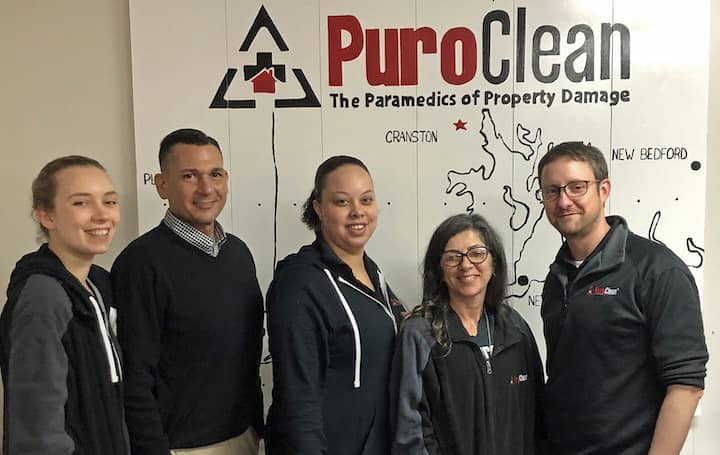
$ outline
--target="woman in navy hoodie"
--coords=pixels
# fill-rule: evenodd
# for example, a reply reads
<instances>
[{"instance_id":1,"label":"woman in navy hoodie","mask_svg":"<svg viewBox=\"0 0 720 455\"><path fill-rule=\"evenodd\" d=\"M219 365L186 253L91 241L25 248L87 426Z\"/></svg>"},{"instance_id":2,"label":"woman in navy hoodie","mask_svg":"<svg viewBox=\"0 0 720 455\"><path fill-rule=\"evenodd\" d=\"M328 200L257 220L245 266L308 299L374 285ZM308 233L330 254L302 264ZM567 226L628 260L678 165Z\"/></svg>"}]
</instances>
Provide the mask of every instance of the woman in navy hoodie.
<instances>
[{"instance_id":1,"label":"woman in navy hoodie","mask_svg":"<svg viewBox=\"0 0 720 455\"><path fill-rule=\"evenodd\" d=\"M107 272L91 263L96 255L107 251L119 220L118 195L103 167L95 160L79 156L68 156L51 161L41 171L32 186L34 215L47 242L36 251L21 258L11 276L7 293L8 299L0 317L0 364L4 386L4 427L3 450L4 455L29 454L95 454L128 455L129 449L122 405L122 374L119 355L111 326L109 278Z\"/></svg>"},{"instance_id":2,"label":"woman in navy hoodie","mask_svg":"<svg viewBox=\"0 0 720 455\"><path fill-rule=\"evenodd\" d=\"M321 454L340 455L386 455L390 449L388 413L388 377L401 306L388 286L382 273L365 252L366 244L375 230L378 213L372 179L365 165L358 159L346 156L334 156L322 163L316 173L314 188L304 207L303 220L316 234L316 240L278 263L268 294L269 346L273 361L273 401L269 412L266 439L269 455Z\"/></svg>"}]
</instances>

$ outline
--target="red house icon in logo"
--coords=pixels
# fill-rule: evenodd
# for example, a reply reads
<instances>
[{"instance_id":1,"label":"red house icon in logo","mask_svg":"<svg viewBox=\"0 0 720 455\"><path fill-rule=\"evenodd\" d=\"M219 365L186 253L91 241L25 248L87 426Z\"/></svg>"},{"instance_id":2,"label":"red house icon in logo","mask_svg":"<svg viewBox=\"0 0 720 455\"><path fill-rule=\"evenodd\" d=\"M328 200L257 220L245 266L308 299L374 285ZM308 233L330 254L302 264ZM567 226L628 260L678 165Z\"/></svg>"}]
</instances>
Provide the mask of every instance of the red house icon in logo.
<instances>
[{"instance_id":1,"label":"red house icon in logo","mask_svg":"<svg viewBox=\"0 0 720 455\"><path fill-rule=\"evenodd\" d=\"M253 85L253 93L275 93L276 90L275 85L277 80L274 76L274 72L273 68L269 68L271 69L266 69L260 72L250 79Z\"/></svg>"}]
</instances>

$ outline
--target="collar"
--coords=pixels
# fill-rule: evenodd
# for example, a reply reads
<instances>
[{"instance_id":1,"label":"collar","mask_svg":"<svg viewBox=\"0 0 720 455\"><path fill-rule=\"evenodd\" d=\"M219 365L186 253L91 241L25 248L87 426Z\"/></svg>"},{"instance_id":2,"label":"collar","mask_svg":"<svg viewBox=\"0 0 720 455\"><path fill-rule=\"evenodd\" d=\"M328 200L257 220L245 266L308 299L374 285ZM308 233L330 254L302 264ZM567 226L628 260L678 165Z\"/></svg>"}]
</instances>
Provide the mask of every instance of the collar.
<instances>
[{"instance_id":1,"label":"collar","mask_svg":"<svg viewBox=\"0 0 720 455\"><path fill-rule=\"evenodd\" d=\"M324 239L319 233L312 245L318 250L322 263L332 269L337 273L346 277L345 275L352 276L352 270L349 265L339 258L332 248ZM369 258L365 252L363 252L363 260L368 273L375 272L377 267Z\"/></svg>"},{"instance_id":2,"label":"collar","mask_svg":"<svg viewBox=\"0 0 720 455\"><path fill-rule=\"evenodd\" d=\"M163 220L165 225L182 239L207 254L213 257L217 257L221 248L228 238L219 222L215 221L214 226L214 238L209 237L204 233L177 217L168 209Z\"/></svg>"},{"instance_id":3,"label":"collar","mask_svg":"<svg viewBox=\"0 0 720 455\"><path fill-rule=\"evenodd\" d=\"M499 315L497 311L492 313L493 317L493 323L492 327L493 333L494 355L521 340L521 334L506 311ZM448 335L452 343L468 341L475 346L475 343L465 329L457 313L450 307L448 313Z\"/></svg>"},{"instance_id":4,"label":"collar","mask_svg":"<svg viewBox=\"0 0 720 455\"><path fill-rule=\"evenodd\" d=\"M629 234L629 230L625 219L619 216L608 216L606 219L611 228L602 240L579 268L577 278L590 273L608 270L624 262L626 251L626 241ZM565 275L564 270L571 267L576 268L567 242L564 242L559 251L554 262L550 268L552 273Z\"/></svg>"},{"instance_id":5,"label":"collar","mask_svg":"<svg viewBox=\"0 0 720 455\"><path fill-rule=\"evenodd\" d=\"M379 268L369 257L367 253L363 252L363 259L366 270L370 279L375 287L374 291L356 279L350 266L340 259L327 242L323 239L322 235L318 234L312 245L318 251L322 264L329 269L332 273L342 277L365 290L382 301L385 300L381 292L382 285L378 276Z\"/></svg>"}]
</instances>

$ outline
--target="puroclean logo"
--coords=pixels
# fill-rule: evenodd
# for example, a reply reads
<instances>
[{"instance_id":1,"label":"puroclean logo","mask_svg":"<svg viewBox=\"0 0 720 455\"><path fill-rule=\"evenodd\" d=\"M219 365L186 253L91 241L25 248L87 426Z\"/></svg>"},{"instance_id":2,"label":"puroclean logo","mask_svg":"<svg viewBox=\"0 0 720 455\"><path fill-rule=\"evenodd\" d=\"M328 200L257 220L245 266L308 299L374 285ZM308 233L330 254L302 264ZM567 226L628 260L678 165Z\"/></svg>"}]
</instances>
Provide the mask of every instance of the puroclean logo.
<instances>
[{"instance_id":1,"label":"puroclean logo","mask_svg":"<svg viewBox=\"0 0 720 455\"><path fill-rule=\"evenodd\" d=\"M291 83L299 85L305 95L300 98L276 98L273 105L277 108L320 107L320 102L301 68L291 68L290 72L286 72L286 65L275 62L273 53L264 48L262 52L256 52L255 63L243 66L243 83L252 84L252 90L253 94L264 93L276 94L277 84ZM240 53L248 53L259 31L264 28L271 36L279 52L289 52L289 48L264 6L261 6L255 19L243 41L239 49ZM233 82L242 83L235 80L239 68L227 68L225 75L220 82L209 108L214 109L251 109L256 107L256 99L226 99L226 95L230 86Z\"/></svg>"},{"instance_id":2,"label":"puroclean logo","mask_svg":"<svg viewBox=\"0 0 720 455\"><path fill-rule=\"evenodd\" d=\"M616 288L610 287L592 287L587 292L588 295L601 296L614 296L618 294L620 288L614 287Z\"/></svg>"}]
</instances>

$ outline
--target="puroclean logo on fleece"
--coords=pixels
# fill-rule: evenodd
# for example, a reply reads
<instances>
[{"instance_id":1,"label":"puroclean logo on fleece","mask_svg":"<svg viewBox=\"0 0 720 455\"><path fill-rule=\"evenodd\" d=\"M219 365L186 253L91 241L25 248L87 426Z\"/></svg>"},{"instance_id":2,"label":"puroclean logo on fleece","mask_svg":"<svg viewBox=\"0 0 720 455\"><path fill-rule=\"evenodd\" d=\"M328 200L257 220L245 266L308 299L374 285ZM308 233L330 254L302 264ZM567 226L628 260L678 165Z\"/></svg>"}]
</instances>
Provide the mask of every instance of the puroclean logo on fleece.
<instances>
[{"instance_id":1,"label":"puroclean logo on fleece","mask_svg":"<svg viewBox=\"0 0 720 455\"><path fill-rule=\"evenodd\" d=\"M302 68L288 68L283 62L282 53L290 51L289 47L264 6L261 6L254 21L240 46L239 52L251 55L254 51L254 63L242 65L242 77L237 77L239 68L229 67L221 80L209 108L214 109L252 109L256 107L256 98L232 99L227 99L228 92L233 84L247 84L252 86L252 95L261 94L276 94L273 105L277 108L320 107L320 103ZM276 47L275 49L254 49L253 43L262 29L269 33ZM298 88L305 95L301 97L282 97L287 92L298 93ZM290 84L294 85L288 90Z\"/></svg>"}]
</instances>

